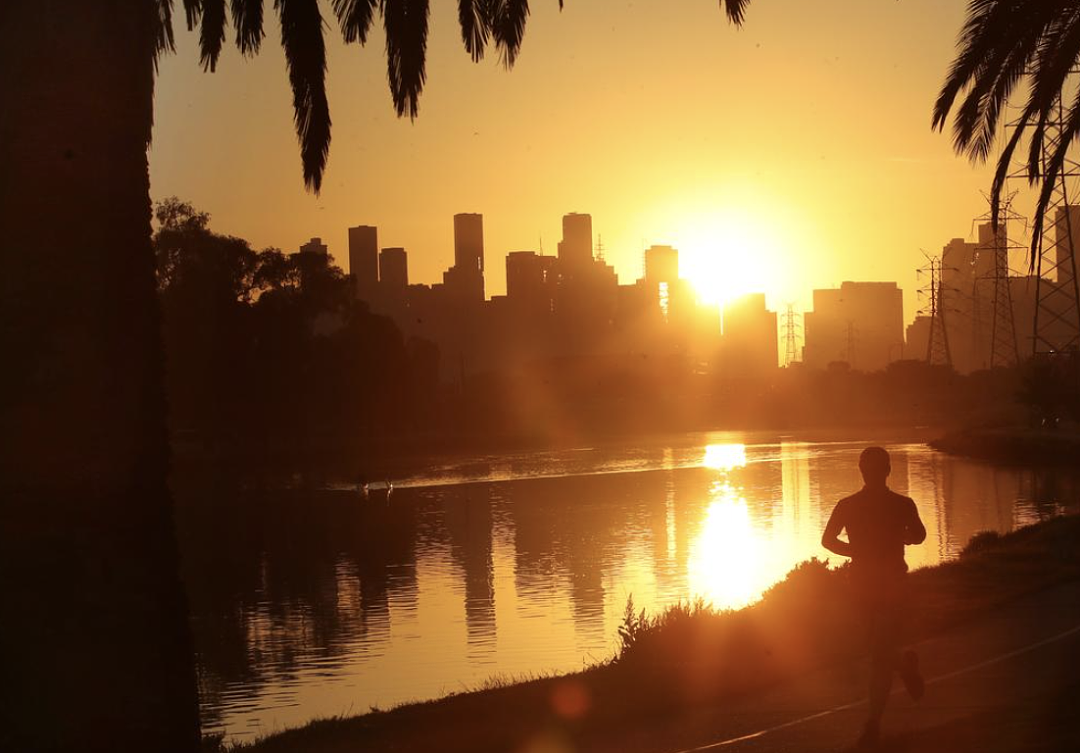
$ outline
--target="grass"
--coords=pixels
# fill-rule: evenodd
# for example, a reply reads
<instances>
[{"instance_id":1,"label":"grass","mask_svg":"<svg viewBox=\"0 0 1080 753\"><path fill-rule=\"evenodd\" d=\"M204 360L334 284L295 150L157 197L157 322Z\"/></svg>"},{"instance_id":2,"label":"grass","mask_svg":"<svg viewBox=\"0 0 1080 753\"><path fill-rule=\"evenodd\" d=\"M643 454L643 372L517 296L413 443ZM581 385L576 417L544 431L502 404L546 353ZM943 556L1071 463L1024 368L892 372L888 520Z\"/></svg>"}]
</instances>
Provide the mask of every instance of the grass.
<instances>
[{"instance_id":1,"label":"grass","mask_svg":"<svg viewBox=\"0 0 1080 753\"><path fill-rule=\"evenodd\" d=\"M864 654L860 625L849 608L846 593L847 568L829 569L823 561L810 560L797 566L756 604L738 611L716 610L701 602L681 604L653 617L629 605L619 633L621 649L611 662L568 676L538 678L507 686L500 680L481 690L355 717L324 720L278 734L239 749L261 753L284 752L426 750L453 751L518 750L531 740L586 738L613 729L624 729L628 720L665 714L683 708L719 703L781 682L821 665L858 661ZM911 573L909 580L917 610L906 631L911 642L962 624L1019 597L1080 577L1080 515L1042 522L1006 535L986 533L976 536L957 560Z\"/></svg>"}]
</instances>

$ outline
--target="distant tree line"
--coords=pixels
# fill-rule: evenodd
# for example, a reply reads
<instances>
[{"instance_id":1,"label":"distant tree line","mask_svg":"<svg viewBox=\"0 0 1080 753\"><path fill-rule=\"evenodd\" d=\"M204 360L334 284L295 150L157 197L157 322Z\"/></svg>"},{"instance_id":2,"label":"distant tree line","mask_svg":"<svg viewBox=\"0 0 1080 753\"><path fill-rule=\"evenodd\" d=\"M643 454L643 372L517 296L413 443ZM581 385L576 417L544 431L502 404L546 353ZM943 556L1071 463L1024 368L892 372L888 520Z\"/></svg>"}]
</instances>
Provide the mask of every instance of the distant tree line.
<instances>
[{"instance_id":1,"label":"distant tree line","mask_svg":"<svg viewBox=\"0 0 1080 753\"><path fill-rule=\"evenodd\" d=\"M420 341L406 342L392 320L373 314L353 296L350 278L326 256L314 253L287 254L273 247L257 251L241 238L217 234L209 229L210 215L174 197L156 204L157 229L154 238L166 354L166 387L170 412L170 428L176 444L293 452L329 446L340 447L371 438L418 430L428 419L432 396L437 394L438 352L434 345Z\"/></svg>"}]
</instances>

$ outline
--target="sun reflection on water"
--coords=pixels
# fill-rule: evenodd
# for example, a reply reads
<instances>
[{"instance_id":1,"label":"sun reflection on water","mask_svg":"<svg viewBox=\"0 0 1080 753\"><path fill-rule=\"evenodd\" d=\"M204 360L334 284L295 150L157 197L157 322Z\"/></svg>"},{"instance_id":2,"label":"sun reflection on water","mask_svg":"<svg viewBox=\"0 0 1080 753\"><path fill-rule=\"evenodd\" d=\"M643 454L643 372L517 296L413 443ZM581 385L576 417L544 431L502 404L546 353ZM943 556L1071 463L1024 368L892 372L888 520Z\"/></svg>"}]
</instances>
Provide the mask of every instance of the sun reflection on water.
<instances>
[{"instance_id":1,"label":"sun reflection on water","mask_svg":"<svg viewBox=\"0 0 1080 753\"><path fill-rule=\"evenodd\" d=\"M711 469L725 471L745 466L747 461L745 444L729 443L725 444L711 444L706 446L702 463L703 466Z\"/></svg>"}]
</instances>

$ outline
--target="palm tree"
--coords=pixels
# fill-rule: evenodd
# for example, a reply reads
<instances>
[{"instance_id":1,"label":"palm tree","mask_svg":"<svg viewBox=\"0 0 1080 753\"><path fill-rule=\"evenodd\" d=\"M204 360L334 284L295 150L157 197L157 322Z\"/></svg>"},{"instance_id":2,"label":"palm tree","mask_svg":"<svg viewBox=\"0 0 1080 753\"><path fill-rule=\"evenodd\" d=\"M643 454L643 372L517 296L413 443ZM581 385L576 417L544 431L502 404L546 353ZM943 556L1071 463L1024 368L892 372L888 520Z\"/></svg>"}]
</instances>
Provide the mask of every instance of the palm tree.
<instances>
[{"instance_id":1,"label":"palm tree","mask_svg":"<svg viewBox=\"0 0 1080 753\"><path fill-rule=\"evenodd\" d=\"M1080 92L1066 82L1080 60L1080 0L970 0L966 19L958 43L958 52L934 107L933 126L940 131L945 125L958 97L964 95L953 119L954 148L976 162L986 161L993 147L995 136L1018 85L1025 83L1029 86L1013 130L999 155L992 187L992 220L997 223L1002 190L1016 151L1024 136L1028 136L1026 166L1029 181L1040 188L1034 221L1032 259L1038 247L1045 216L1055 185L1065 165L1067 152L1080 133Z\"/></svg>"},{"instance_id":2,"label":"palm tree","mask_svg":"<svg viewBox=\"0 0 1080 753\"><path fill-rule=\"evenodd\" d=\"M173 48L173 0L5 0L0 3L0 389L0 575L5 615L0 633L0 749L193 751L199 744L194 672L172 528L160 321L155 289L147 152L152 132L156 60ZM318 192L328 156L331 121L325 89L324 26L318 0L275 0L292 91L304 182ZM398 116L416 117L424 81L429 0L332 0L344 42L365 44L378 10L384 25L390 90ZM201 63L214 71L232 18L236 44L245 56L257 53L264 37L264 5L259 0L182 0L186 24L200 31ZM528 0L458 0L464 49L477 61L492 44L508 68L517 60L529 11ZM748 0L720 0L731 22L741 24Z\"/></svg>"}]
</instances>

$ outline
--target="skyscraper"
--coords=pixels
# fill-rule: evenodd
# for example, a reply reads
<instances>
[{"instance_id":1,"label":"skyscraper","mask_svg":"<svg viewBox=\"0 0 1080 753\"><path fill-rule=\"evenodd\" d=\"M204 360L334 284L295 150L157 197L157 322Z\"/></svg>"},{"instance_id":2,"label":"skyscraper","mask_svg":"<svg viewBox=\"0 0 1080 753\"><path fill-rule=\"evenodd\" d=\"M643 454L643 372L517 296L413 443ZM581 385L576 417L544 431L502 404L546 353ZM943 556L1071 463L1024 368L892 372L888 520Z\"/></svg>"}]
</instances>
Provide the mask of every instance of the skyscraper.
<instances>
[{"instance_id":1,"label":"skyscraper","mask_svg":"<svg viewBox=\"0 0 1080 753\"><path fill-rule=\"evenodd\" d=\"M379 275L382 288L388 293L400 295L404 295L408 286L407 257L405 249L400 247L383 248L379 256Z\"/></svg>"},{"instance_id":2,"label":"skyscraper","mask_svg":"<svg viewBox=\"0 0 1080 753\"><path fill-rule=\"evenodd\" d=\"M376 226L360 226L348 228L350 274L353 278L357 297L370 301L377 290L379 277L378 243Z\"/></svg>"},{"instance_id":3,"label":"skyscraper","mask_svg":"<svg viewBox=\"0 0 1080 753\"><path fill-rule=\"evenodd\" d=\"M563 239L558 245L558 258L564 273L570 273L587 267L592 259L592 229L591 214L571 213L563 216Z\"/></svg>"},{"instance_id":4,"label":"skyscraper","mask_svg":"<svg viewBox=\"0 0 1080 753\"><path fill-rule=\"evenodd\" d=\"M321 237L313 237L309 242L300 246L299 253L312 253L324 256L328 255L328 247L323 243Z\"/></svg>"},{"instance_id":5,"label":"skyscraper","mask_svg":"<svg viewBox=\"0 0 1080 753\"><path fill-rule=\"evenodd\" d=\"M480 303L485 299L484 282L484 262L483 217L477 213L459 213L454 216L454 266L444 274L444 283L449 294L459 301Z\"/></svg>"}]
</instances>

